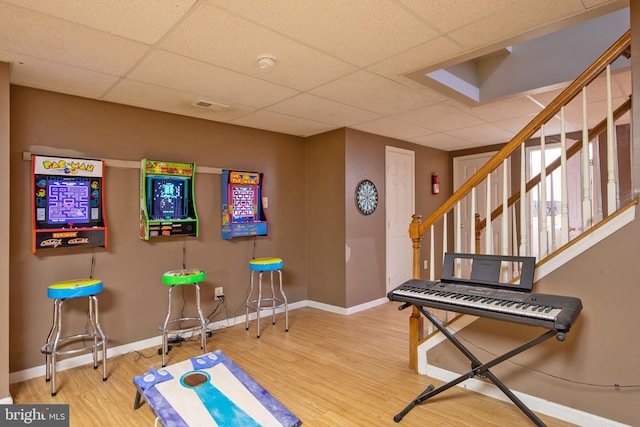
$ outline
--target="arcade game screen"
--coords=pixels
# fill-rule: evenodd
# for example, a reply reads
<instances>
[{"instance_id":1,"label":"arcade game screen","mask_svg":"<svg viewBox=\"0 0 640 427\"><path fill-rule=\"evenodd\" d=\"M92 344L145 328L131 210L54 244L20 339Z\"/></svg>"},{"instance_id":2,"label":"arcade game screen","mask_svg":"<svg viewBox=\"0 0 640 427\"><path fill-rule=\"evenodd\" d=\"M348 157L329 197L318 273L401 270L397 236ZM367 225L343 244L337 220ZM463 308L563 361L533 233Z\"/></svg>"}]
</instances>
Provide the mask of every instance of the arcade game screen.
<instances>
[{"instance_id":1,"label":"arcade game screen","mask_svg":"<svg viewBox=\"0 0 640 427\"><path fill-rule=\"evenodd\" d=\"M251 172L222 170L222 222L221 233L223 238L228 240L237 237L267 235L267 220L264 213L262 203L262 194L263 174L258 172Z\"/></svg>"},{"instance_id":2,"label":"arcade game screen","mask_svg":"<svg viewBox=\"0 0 640 427\"><path fill-rule=\"evenodd\" d=\"M194 191L195 164L143 159L141 165L140 196L140 238L146 240L153 237L174 236L198 236L198 219L195 206Z\"/></svg>"},{"instance_id":3,"label":"arcade game screen","mask_svg":"<svg viewBox=\"0 0 640 427\"><path fill-rule=\"evenodd\" d=\"M188 215L188 207L186 203L188 199L188 192L189 182L180 178L149 178L150 182L151 191L149 195L150 201L148 202L151 207L150 217L153 219L185 219Z\"/></svg>"},{"instance_id":4,"label":"arcade game screen","mask_svg":"<svg viewBox=\"0 0 640 427\"><path fill-rule=\"evenodd\" d=\"M106 224L104 212L104 198L103 161L97 160L32 155L32 175L33 195L32 202L33 250L63 247L94 246L106 247Z\"/></svg>"}]
</instances>

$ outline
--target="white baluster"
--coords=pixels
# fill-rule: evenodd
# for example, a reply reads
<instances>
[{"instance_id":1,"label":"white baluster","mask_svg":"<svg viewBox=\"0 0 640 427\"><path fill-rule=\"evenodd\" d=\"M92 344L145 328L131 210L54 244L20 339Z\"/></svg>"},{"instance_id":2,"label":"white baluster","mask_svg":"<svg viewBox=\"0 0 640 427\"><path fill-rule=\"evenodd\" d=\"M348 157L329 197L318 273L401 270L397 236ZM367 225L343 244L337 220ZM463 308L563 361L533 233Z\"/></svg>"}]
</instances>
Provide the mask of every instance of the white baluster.
<instances>
[{"instance_id":1,"label":"white baluster","mask_svg":"<svg viewBox=\"0 0 640 427\"><path fill-rule=\"evenodd\" d=\"M582 112L583 116L582 127L582 149L581 153L582 159L582 222L583 231L585 231L592 226L592 210L590 165L589 136L589 130L587 118L587 87L585 86L582 91Z\"/></svg>"},{"instance_id":2,"label":"white baluster","mask_svg":"<svg viewBox=\"0 0 640 427\"><path fill-rule=\"evenodd\" d=\"M491 203L492 199L491 194L492 190L491 183L491 173L489 173L486 178L486 202L485 218L486 216L485 225L485 248L484 252L487 254L493 254L493 234L491 216Z\"/></svg>"},{"instance_id":3,"label":"white baluster","mask_svg":"<svg viewBox=\"0 0 640 427\"><path fill-rule=\"evenodd\" d=\"M561 123L561 238L560 247L569 241L569 217L568 194L567 165L566 164L567 160L566 151L566 138L565 129L564 106L560 109Z\"/></svg>"},{"instance_id":4,"label":"white baluster","mask_svg":"<svg viewBox=\"0 0 640 427\"><path fill-rule=\"evenodd\" d=\"M547 197L546 174L545 147L545 142L544 125L541 126L540 151L541 162L540 183L539 212L538 218L539 240L539 259L545 258L548 254L547 216L546 203Z\"/></svg>"},{"instance_id":5,"label":"white baluster","mask_svg":"<svg viewBox=\"0 0 640 427\"><path fill-rule=\"evenodd\" d=\"M443 227L442 256L442 260L444 263L444 255L447 251L448 245L447 221L447 217L449 212L448 212L444 214L443 219Z\"/></svg>"},{"instance_id":6,"label":"white baluster","mask_svg":"<svg viewBox=\"0 0 640 427\"><path fill-rule=\"evenodd\" d=\"M509 255L509 236L508 191L509 186L508 184L509 180L508 173L508 161L506 158L503 162L503 172L502 205L501 238L501 255Z\"/></svg>"},{"instance_id":7,"label":"white baluster","mask_svg":"<svg viewBox=\"0 0 640 427\"><path fill-rule=\"evenodd\" d=\"M610 217L617 209L619 197L617 194L616 175L616 149L614 128L615 124L613 120L612 95L611 88L610 65L608 65L606 69L607 105L607 213Z\"/></svg>"},{"instance_id":8,"label":"white baluster","mask_svg":"<svg viewBox=\"0 0 640 427\"><path fill-rule=\"evenodd\" d=\"M471 202L470 209L471 213L470 218L471 225L470 225L471 247L469 253L476 253L475 235L476 225L475 221L476 205L476 188L474 187L471 191Z\"/></svg>"},{"instance_id":9,"label":"white baluster","mask_svg":"<svg viewBox=\"0 0 640 427\"><path fill-rule=\"evenodd\" d=\"M429 260L430 266L429 264L430 275L429 273L430 279L428 280L435 280L435 252L434 245L435 247L435 224L432 224L430 228L430 255L431 253Z\"/></svg>"},{"instance_id":10,"label":"white baluster","mask_svg":"<svg viewBox=\"0 0 640 427\"><path fill-rule=\"evenodd\" d=\"M526 170L526 149L524 143L520 148L520 152L521 156L520 161L520 232L520 248L519 252L520 256L526 256L529 254L528 245L528 220L531 212L528 208L526 186L527 177Z\"/></svg>"},{"instance_id":11,"label":"white baluster","mask_svg":"<svg viewBox=\"0 0 640 427\"><path fill-rule=\"evenodd\" d=\"M456 230L460 230L455 237L456 237L455 246L455 253L462 253L462 242L461 237L462 233L461 212L461 201L456 202L456 207L455 211L456 213L455 224ZM455 277L460 277L460 259L455 258Z\"/></svg>"},{"instance_id":12,"label":"white baluster","mask_svg":"<svg viewBox=\"0 0 640 427\"><path fill-rule=\"evenodd\" d=\"M548 215L549 227L550 241L549 245L552 253L557 248L556 227L556 214L554 193L555 182L555 178L554 174L550 174L552 175L548 175L549 183L547 190L547 194L549 194L550 199L549 204L550 202L549 217Z\"/></svg>"}]
</instances>

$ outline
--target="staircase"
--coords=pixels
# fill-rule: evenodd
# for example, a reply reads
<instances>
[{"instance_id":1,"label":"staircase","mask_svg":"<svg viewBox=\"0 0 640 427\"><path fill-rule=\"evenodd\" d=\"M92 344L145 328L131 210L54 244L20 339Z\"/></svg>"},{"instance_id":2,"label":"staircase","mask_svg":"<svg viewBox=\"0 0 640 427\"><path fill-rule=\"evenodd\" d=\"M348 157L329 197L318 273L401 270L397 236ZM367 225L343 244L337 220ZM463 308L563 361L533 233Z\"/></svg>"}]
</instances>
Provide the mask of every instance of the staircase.
<instances>
[{"instance_id":1,"label":"staircase","mask_svg":"<svg viewBox=\"0 0 640 427\"><path fill-rule=\"evenodd\" d=\"M420 278L423 260L429 260L430 279L434 280L445 251L507 255L536 256L537 279L634 219L637 200L632 198L629 148L631 107L630 93L616 105L612 85L612 64L620 57L629 58L631 35L629 30L563 91L491 159L455 191L440 207L424 220L415 214L409 228L413 249L413 278ZM417 348L431 331L425 331L421 314L414 307L410 319L410 368L418 368ZM602 94L602 110L589 112L587 99ZM509 268L504 271L503 281L518 280L518 268ZM547 146L556 142L558 157L551 160ZM455 313L435 313L446 323L455 317ZM498 188L491 183L499 172L502 183ZM581 130L575 131L575 117L581 117ZM428 248L423 252L423 239L428 239ZM461 218L471 218L466 224ZM537 156L527 154L533 150Z\"/></svg>"}]
</instances>

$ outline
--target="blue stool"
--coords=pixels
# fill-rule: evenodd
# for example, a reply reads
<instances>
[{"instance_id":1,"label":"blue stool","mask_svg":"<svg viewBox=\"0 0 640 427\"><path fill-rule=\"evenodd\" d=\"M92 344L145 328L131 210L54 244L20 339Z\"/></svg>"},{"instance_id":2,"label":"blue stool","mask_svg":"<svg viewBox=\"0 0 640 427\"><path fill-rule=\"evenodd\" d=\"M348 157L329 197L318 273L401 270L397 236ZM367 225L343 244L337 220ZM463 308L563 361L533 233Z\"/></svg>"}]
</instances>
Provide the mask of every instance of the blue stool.
<instances>
[{"instance_id":1,"label":"blue stool","mask_svg":"<svg viewBox=\"0 0 640 427\"><path fill-rule=\"evenodd\" d=\"M200 290L199 283L206 278L206 273L198 269L184 269L169 271L163 274L163 284L169 286L168 305L168 310L163 324L159 328L162 333L162 367L166 367L166 356L168 352L168 334L179 334L192 331L200 330L202 354L206 353L206 329L210 321L203 316L200 303ZM175 286L191 285L195 287L196 295L197 317L186 317L172 318L172 293ZM181 327L179 324L186 321L197 322L195 326L187 326ZM170 328L173 323L178 323L178 327L174 329Z\"/></svg>"},{"instance_id":2,"label":"blue stool","mask_svg":"<svg viewBox=\"0 0 640 427\"><path fill-rule=\"evenodd\" d=\"M103 284L101 280L93 279L82 279L59 282L48 286L48 297L53 299L53 324L41 352L45 354L46 374L46 382L51 381L52 391L52 396L56 396L56 366L57 356L76 353L82 351L91 351L93 355L94 369L97 369L98 361L98 348L102 347L103 382L107 380L106 368L107 364L107 353L106 346L107 338L103 332L98 320L98 301L96 295L102 292ZM88 311L89 329L84 333L74 335L62 336L62 306L67 299L88 297L89 305ZM64 350L63 347L79 342L83 346ZM93 340L90 344L85 340Z\"/></svg>"},{"instance_id":3,"label":"blue stool","mask_svg":"<svg viewBox=\"0 0 640 427\"><path fill-rule=\"evenodd\" d=\"M282 285L282 274L281 269L284 261L280 258L258 258L250 261L249 266L251 274L250 283L250 288L246 303L246 330L249 330L249 312L250 308L254 308L256 312L257 322L257 337L260 338L260 314L262 310L272 310L272 324L275 324L275 319L276 309L284 307L285 317L285 331L288 331L288 303ZM262 276L264 272L270 272L270 282L271 296L263 296L262 291ZM277 271L279 275L279 296L275 296L274 283L273 272ZM254 286L254 273L258 271L258 278L257 297L253 300Z\"/></svg>"}]
</instances>

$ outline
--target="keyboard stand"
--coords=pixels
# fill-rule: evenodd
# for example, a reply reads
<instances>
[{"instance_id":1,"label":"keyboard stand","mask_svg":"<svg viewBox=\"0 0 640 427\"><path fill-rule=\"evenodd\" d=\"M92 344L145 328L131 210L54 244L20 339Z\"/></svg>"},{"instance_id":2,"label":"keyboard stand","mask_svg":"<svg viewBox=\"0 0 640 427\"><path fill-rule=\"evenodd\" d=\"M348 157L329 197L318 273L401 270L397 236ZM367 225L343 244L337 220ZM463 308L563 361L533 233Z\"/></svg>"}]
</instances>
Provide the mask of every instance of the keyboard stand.
<instances>
[{"instance_id":1,"label":"keyboard stand","mask_svg":"<svg viewBox=\"0 0 640 427\"><path fill-rule=\"evenodd\" d=\"M541 335L488 362L483 363L470 352L433 314L428 312L422 306L414 305L436 328L446 336L448 340L458 348L472 363L472 369L468 372L449 382L437 388L431 384L399 413L393 417L395 422L400 422L407 413L417 405L422 403L428 399L466 380L479 375L487 377L494 384L539 427L547 427L525 404L492 373L489 369L506 360L556 335L559 341L563 341L565 336L563 332L559 332L554 330L549 330ZM408 303L398 309L403 309L413 305Z\"/></svg>"}]
</instances>

